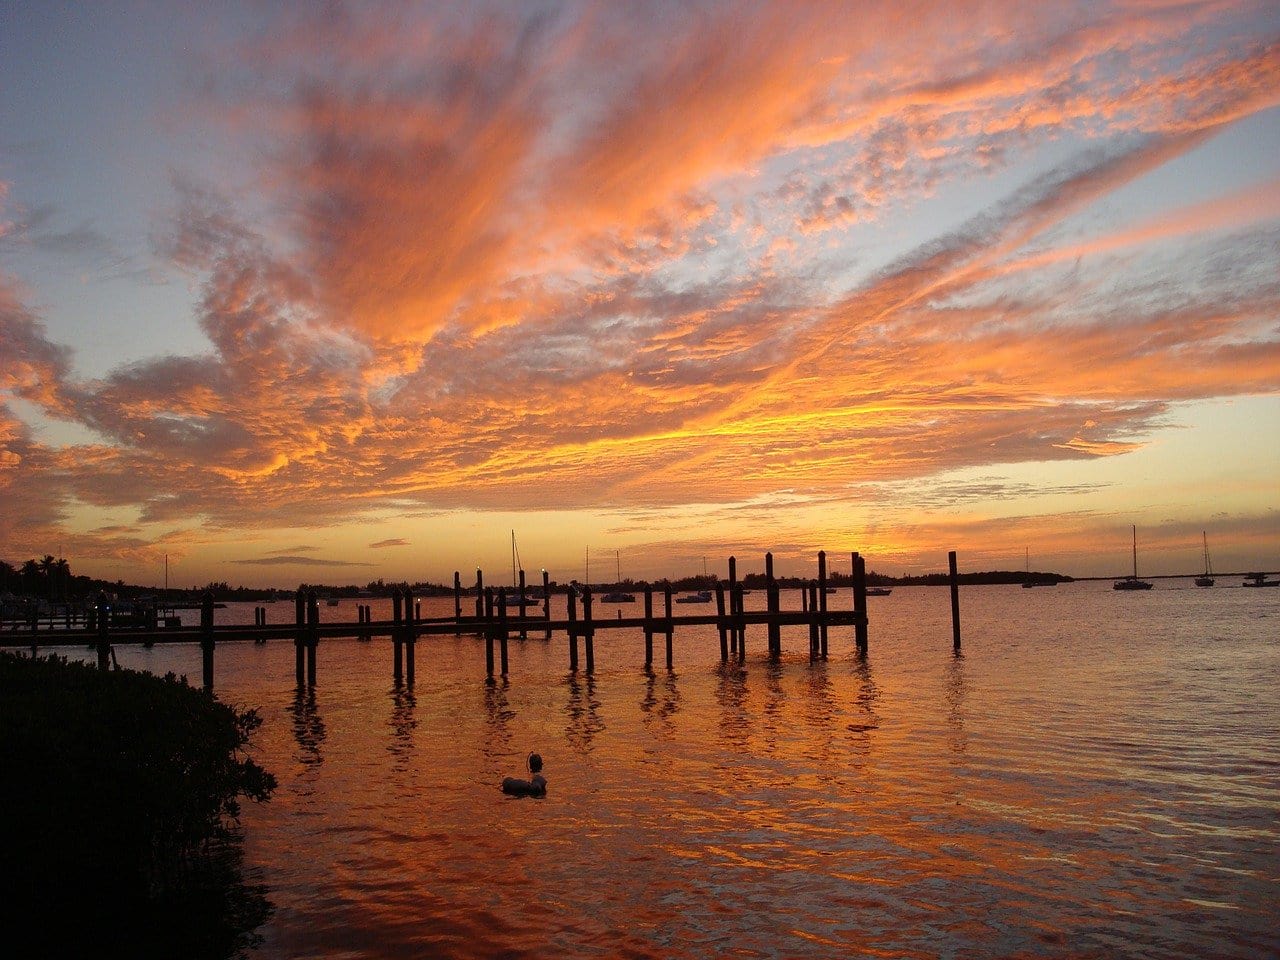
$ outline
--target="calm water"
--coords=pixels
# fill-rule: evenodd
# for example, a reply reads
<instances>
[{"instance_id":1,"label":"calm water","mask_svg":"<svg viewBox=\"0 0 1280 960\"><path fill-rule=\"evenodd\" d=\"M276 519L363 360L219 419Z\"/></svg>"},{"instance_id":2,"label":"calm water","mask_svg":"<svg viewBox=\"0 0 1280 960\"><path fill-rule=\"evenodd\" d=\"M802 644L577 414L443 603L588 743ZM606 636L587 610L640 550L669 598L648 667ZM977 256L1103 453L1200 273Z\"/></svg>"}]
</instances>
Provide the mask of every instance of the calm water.
<instances>
[{"instance_id":1,"label":"calm water","mask_svg":"<svg viewBox=\"0 0 1280 960\"><path fill-rule=\"evenodd\" d=\"M871 598L871 654L855 658L850 627L832 631L830 660L810 664L805 630L784 631L785 658L768 663L763 633L749 633L746 664L721 667L715 630L677 632L674 672L644 673L640 632L598 633L595 677L568 674L565 639L512 641L510 679L486 685L483 642L469 636L419 642L413 692L392 687L390 641L321 641L317 689L296 693L292 643L222 645L216 651L218 696L264 714L255 754L281 781L273 802L245 809L246 860L276 906L258 957L704 957L1273 956L1280 953L1274 919L1280 888L1280 591L1194 588L1165 580L1147 594L1121 594L1104 582L1035 589L981 587L962 590L963 657L952 656L947 590L898 587L889 598ZM120 648L122 665L200 676L198 647ZM522 775L529 750L543 753L551 791L544 800L507 798L497 788L503 775ZM252 622L253 604L218 611L222 622ZM271 622L291 620L292 603L268 607ZM354 602L320 616L355 620ZM447 600L423 602L423 612L452 611Z\"/></svg>"}]
</instances>

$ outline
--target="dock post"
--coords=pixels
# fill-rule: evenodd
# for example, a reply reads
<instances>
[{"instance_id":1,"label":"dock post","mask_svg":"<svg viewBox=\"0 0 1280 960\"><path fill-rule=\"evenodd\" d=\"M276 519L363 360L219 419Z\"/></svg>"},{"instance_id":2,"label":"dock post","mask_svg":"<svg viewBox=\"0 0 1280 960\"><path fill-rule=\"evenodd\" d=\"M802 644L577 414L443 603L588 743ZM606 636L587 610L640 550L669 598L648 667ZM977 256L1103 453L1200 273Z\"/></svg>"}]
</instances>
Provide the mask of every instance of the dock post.
<instances>
[{"instance_id":1,"label":"dock post","mask_svg":"<svg viewBox=\"0 0 1280 960\"><path fill-rule=\"evenodd\" d=\"M645 665L646 670L652 669L653 651L652 594L652 584L645 584L644 609Z\"/></svg>"},{"instance_id":2,"label":"dock post","mask_svg":"<svg viewBox=\"0 0 1280 960\"><path fill-rule=\"evenodd\" d=\"M730 654L737 654L740 637L740 624L736 617L741 611L738 606L738 586L736 568L736 560L735 556L729 556L728 563L729 582L728 587L728 599L730 619Z\"/></svg>"},{"instance_id":3,"label":"dock post","mask_svg":"<svg viewBox=\"0 0 1280 960\"><path fill-rule=\"evenodd\" d=\"M109 634L110 610L104 592L99 598L96 608L97 641L96 648L98 670L107 671L109 664Z\"/></svg>"},{"instance_id":4,"label":"dock post","mask_svg":"<svg viewBox=\"0 0 1280 960\"><path fill-rule=\"evenodd\" d=\"M780 600L777 582L775 578L772 553L768 552L765 557L767 587L767 609L770 614L775 615L779 613ZM776 620L771 618L768 625L768 647L769 653L773 658L781 655L781 642L780 627Z\"/></svg>"},{"instance_id":5,"label":"dock post","mask_svg":"<svg viewBox=\"0 0 1280 960\"><path fill-rule=\"evenodd\" d=\"M415 679L415 654L416 632L415 622L419 617L419 612L411 590L406 590L404 596L405 617L404 644L405 666L405 678L408 685L413 686Z\"/></svg>"},{"instance_id":6,"label":"dock post","mask_svg":"<svg viewBox=\"0 0 1280 960\"><path fill-rule=\"evenodd\" d=\"M672 608L672 590L669 581L664 587L665 625L665 643L666 665L669 672L673 667L673 634L674 630Z\"/></svg>"},{"instance_id":7,"label":"dock post","mask_svg":"<svg viewBox=\"0 0 1280 960\"><path fill-rule=\"evenodd\" d=\"M745 618L744 587L743 583L737 583L735 590L735 607L738 615L737 624L737 653L740 660L745 660Z\"/></svg>"},{"instance_id":8,"label":"dock post","mask_svg":"<svg viewBox=\"0 0 1280 960\"><path fill-rule=\"evenodd\" d=\"M957 560L957 553L953 550L948 553L950 592L953 634L953 649L958 652L961 648L961 639Z\"/></svg>"},{"instance_id":9,"label":"dock post","mask_svg":"<svg viewBox=\"0 0 1280 960\"><path fill-rule=\"evenodd\" d=\"M296 682L298 687L302 687L305 682L306 606L305 592L299 588L295 600L295 662Z\"/></svg>"},{"instance_id":10,"label":"dock post","mask_svg":"<svg viewBox=\"0 0 1280 960\"><path fill-rule=\"evenodd\" d=\"M592 591L588 584L583 591L583 607L584 639L586 662L586 669L588 676L594 673L594 652L593 647L594 631L592 615Z\"/></svg>"},{"instance_id":11,"label":"dock post","mask_svg":"<svg viewBox=\"0 0 1280 960\"><path fill-rule=\"evenodd\" d=\"M485 600L485 596L482 571L477 567L476 574L476 616L477 620L484 620L486 607Z\"/></svg>"},{"instance_id":12,"label":"dock post","mask_svg":"<svg viewBox=\"0 0 1280 960\"><path fill-rule=\"evenodd\" d=\"M525 600L526 592L526 578L525 571L521 569L518 576L520 594L519 595L519 615L521 622L519 635L521 640L527 640L527 623L528 611Z\"/></svg>"},{"instance_id":13,"label":"dock post","mask_svg":"<svg viewBox=\"0 0 1280 960\"><path fill-rule=\"evenodd\" d=\"M499 627L500 656L501 676L505 678L508 674L509 662L508 647L509 633L507 609L507 595L505 586L498 589L496 613Z\"/></svg>"},{"instance_id":14,"label":"dock post","mask_svg":"<svg viewBox=\"0 0 1280 960\"><path fill-rule=\"evenodd\" d=\"M454 636L460 635L460 628L462 613L462 591L460 577L460 572L454 571L454 607L455 627Z\"/></svg>"},{"instance_id":15,"label":"dock post","mask_svg":"<svg viewBox=\"0 0 1280 960\"><path fill-rule=\"evenodd\" d=\"M318 630L320 619L318 600L315 590L311 590L308 594L308 634L306 647L307 659L307 680L308 686L314 687L316 683L318 646Z\"/></svg>"},{"instance_id":16,"label":"dock post","mask_svg":"<svg viewBox=\"0 0 1280 960\"><path fill-rule=\"evenodd\" d=\"M820 644L820 623L821 613L819 605L819 597L821 592L817 580L810 582L808 589L809 595L809 622L810 660L815 659L818 655Z\"/></svg>"},{"instance_id":17,"label":"dock post","mask_svg":"<svg viewBox=\"0 0 1280 960\"><path fill-rule=\"evenodd\" d=\"M569 667L571 672L576 672L578 668L577 621L577 597L576 588L571 585L567 595L567 605L569 653Z\"/></svg>"},{"instance_id":18,"label":"dock post","mask_svg":"<svg viewBox=\"0 0 1280 960\"><path fill-rule=\"evenodd\" d=\"M483 628L486 646L486 664L487 678L492 681L494 674L494 632L492 624L493 604L492 588L486 588L479 597L483 612Z\"/></svg>"},{"instance_id":19,"label":"dock post","mask_svg":"<svg viewBox=\"0 0 1280 960\"><path fill-rule=\"evenodd\" d=\"M856 651L861 655L866 655L868 644L868 631L866 579L865 559L857 551L851 554L853 578L853 607L856 618L855 627Z\"/></svg>"},{"instance_id":20,"label":"dock post","mask_svg":"<svg viewBox=\"0 0 1280 960\"><path fill-rule=\"evenodd\" d=\"M214 613L214 600L211 592L206 591L202 597L201 610L201 642L203 686L204 690L212 692L214 683L214 639L213 635Z\"/></svg>"},{"instance_id":21,"label":"dock post","mask_svg":"<svg viewBox=\"0 0 1280 960\"><path fill-rule=\"evenodd\" d=\"M549 623L551 619L550 602L549 572L544 568L542 571L543 603L543 612L544 620ZM544 640L550 640L553 634L549 628L545 630Z\"/></svg>"},{"instance_id":22,"label":"dock post","mask_svg":"<svg viewBox=\"0 0 1280 960\"><path fill-rule=\"evenodd\" d=\"M827 589L828 584L827 565L827 559L825 550L820 550L818 556L818 593L817 593L819 613L818 634L821 656L826 658L828 650L828 612Z\"/></svg>"},{"instance_id":23,"label":"dock post","mask_svg":"<svg viewBox=\"0 0 1280 960\"><path fill-rule=\"evenodd\" d=\"M728 659L728 636L725 616L726 610L724 584L717 579L716 586L717 620L721 660L724 664Z\"/></svg>"},{"instance_id":24,"label":"dock post","mask_svg":"<svg viewBox=\"0 0 1280 960\"><path fill-rule=\"evenodd\" d=\"M392 589L392 629L393 651L393 681L398 685L403 678L403 652L401 638L401 633L403 617L402 592L398 586Z\"/></svg>"}]
</instances>

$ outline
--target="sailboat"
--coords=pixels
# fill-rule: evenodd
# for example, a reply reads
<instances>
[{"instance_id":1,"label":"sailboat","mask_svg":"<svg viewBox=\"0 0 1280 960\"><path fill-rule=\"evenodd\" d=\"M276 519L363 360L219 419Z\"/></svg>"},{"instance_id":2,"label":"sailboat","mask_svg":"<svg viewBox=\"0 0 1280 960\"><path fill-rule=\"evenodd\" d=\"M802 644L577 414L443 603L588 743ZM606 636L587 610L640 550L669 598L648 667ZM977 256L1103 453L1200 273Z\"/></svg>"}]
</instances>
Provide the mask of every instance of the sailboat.
<instances>
[{"instance_id":1,"label":"sailboat","mask_svg":"<svg viewBox=\"0 0 1280 960\"><path fill-rule=\"evenodd\" d=\"M539 606L539 600L535 597L521 593L518 579L521 568L514 529L511 534L512 566L512 590L505 595L505 606L510 607L519 607L522 617L527 608Z\"/></svg>"},{"instance_id":2,"label":"sailboat","mask_svg":"<svg viewBox=\"0 0 1280 960\"><path fill-rule=\"evenodd\" d=\"M711 590L703 589L675 598L674 603L710 603L712 599ZM707 572L706 559L704 555L703 560L703 581L708 580L709 576Z\"/></svg>"},{"instance_id":3,"label":"sailboat","mask_svg":"<svg viewBox=\"0 0 1280 960\"><path fill-rule=\"evenodd\" d=\"M600 599L606 603L633 603L636 599L634 595L620 589L621 580L620 569L620 552L616 551L617 577L617 582L619 589L605 593Z\"/></svg>"},{"instance_id":4,"label":"sailboat","mask_svg":"<svg viewBox=\"0 0 1280 960\"><path fill-rule=\"evenodd\" d=\"M1151 590L1153 585L1149 582L1138 579L1137 575L1136 552L1136 525L1133 525L1133 574L1115 582L1112 589L1129 591L1136 590Z\"/></svg>"},{"instance_id":5,"label":"sailboat","mask_svg":"<svg viewBox=\"0 0 1280 960\"><path fill-rule=\"evenodd\" d=\"M1204 587L1210 587L1214 586L1215 581L1212 575L1211 565L1209 553L1207 547L1207 534L1202 530L1202 536L1204 544L1204 555L1205 569L1204 574L1196 578L1194 582L1197 586Z\"/></svg>"},{"instance_id":6,"label":"sailboat","mask_svg":"<svg viewBox=\"0 0 1280 960\"><path fill-rule=\"evenodd\" d=\"M1026 548L1026 561L1025 559L1027 577L1021 585L1024 588L1028 588L1046 586L1057 586L1057 581L1049 579L1037 578L1032 578L1029 567L1029 548Z\"/></svg>"}]
</instances>

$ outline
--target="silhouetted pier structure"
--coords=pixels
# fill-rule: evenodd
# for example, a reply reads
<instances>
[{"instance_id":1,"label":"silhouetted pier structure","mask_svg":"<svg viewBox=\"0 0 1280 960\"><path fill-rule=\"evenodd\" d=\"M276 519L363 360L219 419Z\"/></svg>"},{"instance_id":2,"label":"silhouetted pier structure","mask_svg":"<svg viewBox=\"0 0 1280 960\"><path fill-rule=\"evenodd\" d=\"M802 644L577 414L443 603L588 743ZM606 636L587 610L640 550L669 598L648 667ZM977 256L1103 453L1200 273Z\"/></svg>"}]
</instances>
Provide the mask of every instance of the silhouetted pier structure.
<instances>
[{"instance_id":1,"label":"silhouetted pier structure","mask_svg":"<svg viewBox=\"0 0 1280 960\"><path fill-rule=\"evenodd\" d=\"M211 691L214 684L214 654L218 642L292 640L295 646L295 673L298 686L315 686L319 643L322 638L392 639L392 675L395 682L415 683L417 640L430 636L472 634L484 638L487 678L509 674L509 640L536 634L549 641L558 633L566 637L569 670L580 670L580 640L587 674L595 670L594 639L598 631L635 630L644 634L644 668L653 669L655 637L663 637L666 669L673 669L673 638L677 628L714 626L718 633L721 662L745 659L747 627L765 626L767 655L781 658L783 627L807 627L811 660L828 657L830 627L853 626L856 653L863 657L869 648L865 559L852 552L852 607L841 610L829 606L826 552L818 552L818 576L801 588L801 610L783 610L771 553L765 556L765 609L746 610L743 584L738 580L736 558L728 559L728 579L714 582L714 612L676 615L671 585L644 587L643 616L604 618L595 615L595 595L589 586L569 587L565 618L552 619L550 574L543 570L541 598L527 598L522 570L516 602L510 603L506 587L484 587L483 572L477 569L475 587L463 589L459 572L454 575L454 615L425 617L411 590L392 590L392 619L374 621L368 605L357 605L357 621L321 623L319 598L314 590L296 593L294 623L267 624L265 607L255 608L254 625L214 625L214 599L207 593L201 605L199 626L139 627L114 625L105 608L83 621L86 627L3 635L4 642L25 638L33 648L91 641L100 669L109 669L113 644L172 642L198 642L202 652L202 685ZM955 553L950 553L954 647L960 650L959 617ZM509 605L520 612L511 616Z\"/></svg>"}]
</instances>

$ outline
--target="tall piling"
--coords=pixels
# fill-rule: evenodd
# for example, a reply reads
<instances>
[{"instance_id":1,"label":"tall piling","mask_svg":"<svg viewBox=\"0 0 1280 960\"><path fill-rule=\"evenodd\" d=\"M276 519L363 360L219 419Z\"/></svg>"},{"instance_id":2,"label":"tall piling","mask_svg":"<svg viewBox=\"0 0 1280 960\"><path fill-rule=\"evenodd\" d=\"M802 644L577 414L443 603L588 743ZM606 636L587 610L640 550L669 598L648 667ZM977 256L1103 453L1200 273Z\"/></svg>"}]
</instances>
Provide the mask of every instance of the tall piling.
<instances>
[{"instance_id":1,"label":"tall piling","mask_svg":"<svg viewBox=\"0 0 1280 960\"><path fill-rule=\"evenodd\" d=\"M828 607L827 594L828 582L827 559L825 550L820 550L818 554L818 606L819 610L818 633L821 656L827 656L828 638L828 626L827 619Z\"/></svg>"},{"instance_id":2,"label":"tall piling","mask_svg":"<svg viewBox=\"0 0 1280 960\"><path fill-rule=\"evenodd\" d=\"M527 626L526 622L528 615L525 599L526 595L526 579L525 572L522 568L519 572L519 613L521 621L520 634L520 639L523 640L527 639Z\"/></svg>"},{"instance_id":3,"label":"tall piling","mask_svg":"<svg viewBox=\"0 0 1280 960\"><path fill-rule=\"evenodd\" d=\"M542 569L543 607L543 612L544 620L549 623L551 619L551 595L549 579L549 574L546 569ZM545 631L545 639L549 641L552 635L552 631L548 628Z\"/></svg>"},{"instance_id":4,"label":"tall piling","mask_svg":"<svg viewBox=\"0 0 1280 960\"><path fill-rule=\"evenodd\" d=\"M725 663L728 659L728 628L726 620L726 614L725 593L723 583L717 580L716 585L717 623L719 639L721 662Z\"/></svg>"},{"instance_id":5,"label":"tall piling","mask_svg":"<svg viewBox=\"0 0 1280 960\"><path fill-rule=\"evenodd\" d=\"M491 588L485 588L479 595L481 607L482 623L486 647L486 664L487 678L491 681L494 676L495 669L494 658L494 632L492 623L493 605L493 596ZM478 579L481 574L477 571Z\"/></svg>"},{"instance_id":6,"label":"tall piling","mask_svg":"<svg viewBox=\"0 0 1280 960\"><path fill-rule=\"evenodd\" d=\"M855 628L855 639L857 652L862 655L866 654L868 646L868 617L865 560L858 552L853 552L851 556L853 576L853 607L856 619Z\"/></svg>"},{"instance_id":7,"label":"tall piling","mask_svg":"<svg viewBox=\"0 0 1280 960\"><path fill-rule=\"evenodd\" d=\"M653 611L652 606L653 596L651 584L646 584L644 590L644 611L645 669L649 671L652 667L653 653Z\"/></svg>"},{"instance_id":8,"label":"tall piling","mask_svg":"<svg viewBox=\"0 0 1280 960\"><path fill-rule=\"evenodd\" d=\"M307 682L309 686L314 687L317 681L317 666L320 617L318 599L315 591L308 591L308 630L306 646L306 658Z\"/></svg>"},{"instance_id":9,"label":"tall piling","mask_svg":"<svg viewBox=\"0 0 1280 960\"><path fill-rule=\"evenodd\" d=\"M111 615L109 605L105 595L101 595L96 606L96 618L97 640L96 644L97 666L100 671L106 671L109 667L109 656L110 652L109 633Z\"/></svg>"},{"instance_id":10,"label":"tall piling","mask_svg":"<svg viewBox=\"0 0 1280 960\"><path fill-rule=\"evenodd\" d=\"M496 612L498 620L498 628L500 648L500 675L505 678L509 671L509 654L508 650L509 634L507 606L507 596L505 588L500 588L498 592L498 600Z\"/></svg>"},{"instance_id":11,"label":"tall piling","mask_svg":"<svg viewBox=\"0 0 1280 960\"><path fill-rule=\"evenodd\" d=\"M397 685L403 680L403 659L402 636L403 612L403 596L399 586L392 589L392 631L393 653L393 680Z\"/></svg>"},{"instance_id":12,"label":"tall piling","mask_svg":"<svg viewBox=\"0 0 1280 960\"><path fill-rule=\"evenodd\" d=\"M460 572L454 571L454 606L455 628L454 635L458 636L461 632L460 628L462 615L462 589L460 577Z\"/></svg>"},{"instance_id":13,"label":"tall piling","mask_svg":"<svg viewBox=\"0 0 1280 960\"><path fill-rule=\"evenodd\" d=\"M766 599L767 609L770 614L777 614L780 609L780 599L778 586L774 573L772 552L765 555L766 585L767 594ZM781 653L781 638L780 625L775 621L770 621L768 628L768 649L770 656L777 658Z\"/></svg>"},{"instance_id":14,"label":"tall piling","mask_svg":"<svg viewBox=\"0 0 1280 960\"><path fill-rule=\"evenodd\" d=\"M577 592L575 587L571 585L567 595L567 616L568 624L567 629L569 649L569 668L571 672L576 672L578 668L577 621Z\"/></svg>"},{"instance_id":15,"label":"tall piling","mask_svg":"<svg viewBox=\"0 0 1280 960\"><path fill-rule=\"evenodd\" d=\"M672 617L672 589L670 583L664 585L665 629L665 644L666 666L669 671L673 668L673 635L674 629Z\"/></svg>"},{"instance_id":16,"label":"tall piling","mask_svg":"<svg viewBox=\"0 0 1280 960\"><path fill-rule=\"evenodd\" d=\"M297 686L302 687L305 683L306 612L306 596L303 590L299 589L295 598L295 669Z\"/></svg>"},{"instance_id":17,"label":"tall piling","mask_svg":"<svg viewBox=\"0 0 1280 960\"><path fill-rule=\"evenodd\" d=\"M415 681L415 667L416 621L420 616L416 601L411 590L405 590L405 623L404 634L405 678L408 685L412 686Z\"/></svg>"},{"instance_id":18,"label":"tall piling","mask_svg":"<svg viewBox=\"0 0 1280 960\"><path fill-rule=\"evenodd\" d=\"M594 630L592 608L592 592L590 586L586 584L583 591L583 605L584 639L586 662L586 670L589 676L594 673Z\"/></svg>"},{"instance_id":19,"label":"tall piling","mask_svg":"<svg viewBox=\"0 0 1280 960\"><path fill-rule=\"evenodd\" d=\"M739 623L735 616L741 612L737 607L737 587L736 558L731 555L728 559L728 602L730 621L729 652L732 656L737 654L739 638Z\"/></svg>"},{"instance_id":20,"label":"tall piling","mask_svg":"<svg viewBox=\"0 0 1280 960\"><path fill-rule=\"evenodd\" d=\"M214 619L214 600L211 592L206 591L202 597L201 610L201 639L203 688L207 691L212 691L214 682L214 637L213 633Z\"/></svg>"},{"instance_id":21,"label":"tall piling","mask_svg":"<svg viewBox=\"0 0 1280 960\"><path fill-rule=\"evenodd\" d=\"M958 652L961 648L961 639L959 593L957 561L957 553L953 550L948 553L950 593L953 635L953 649Z\"/></svg>"}]
</instances>

